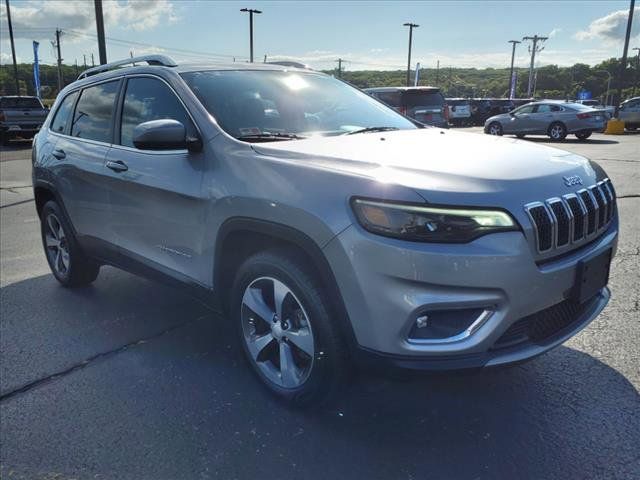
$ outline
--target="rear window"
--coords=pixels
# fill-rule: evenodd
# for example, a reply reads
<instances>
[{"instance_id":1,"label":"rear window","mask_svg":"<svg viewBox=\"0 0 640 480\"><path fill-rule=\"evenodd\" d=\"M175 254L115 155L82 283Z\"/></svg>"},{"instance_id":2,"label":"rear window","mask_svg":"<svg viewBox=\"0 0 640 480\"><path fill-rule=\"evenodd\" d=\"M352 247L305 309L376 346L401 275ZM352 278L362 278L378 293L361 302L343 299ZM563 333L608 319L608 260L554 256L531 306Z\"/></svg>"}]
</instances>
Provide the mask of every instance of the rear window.
<instances>
[{"instance_id":1,"label":"rear window","mask_svg":"<svg viewBox=\"0 0 640 480\"><path fill-rule=\"evenodd\" d=\"M439 92L410 91L405 91L403 97L403 105L409 108L425 106L442 106L444 103L444 96Z\"/></svg>"},{"instance_id":2,"label":"rear window","mask_svg":"<svg viewBox=\"0 0 640 480\"><path fill-rule=\"evenodd\" d=\"M15 108L16 109L31 108L35 108L42 109L43 107L39 99L35 97L24 97L8 98L0 98L0 108L9 109Z\"/></svg>"},{"instance_id":3,"label":"rear window","mask_svg":"<svg viewBox=\"0 0 640 480\"><path fill-rule=\"evenodd\" d=\"M383 102L388 105L393 107L397 107L401 106L401 93L398 91L391 92L376 92L374 95Z\"/></svg>"}]
</instances>

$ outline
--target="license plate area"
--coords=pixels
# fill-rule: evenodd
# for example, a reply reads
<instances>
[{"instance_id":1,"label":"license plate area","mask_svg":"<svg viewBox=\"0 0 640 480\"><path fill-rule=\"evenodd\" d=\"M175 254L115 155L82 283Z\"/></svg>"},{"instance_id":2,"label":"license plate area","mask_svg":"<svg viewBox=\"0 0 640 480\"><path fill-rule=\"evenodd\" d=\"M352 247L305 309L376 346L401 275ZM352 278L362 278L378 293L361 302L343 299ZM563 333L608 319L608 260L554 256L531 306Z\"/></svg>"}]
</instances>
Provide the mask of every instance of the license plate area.
<instances>
[{"instance_id":1,"label":"license plate area","mask_svg":"<svg viewBox=\"0 0 640 480\"><path fill-rule=\"evenodd\" d=\"M580 303L582 303L591 298L607 285L609 277L612 250L609 249L605 251L580 261L577 268L575 284L571 297Z\"/></svg>"}]
</instances>

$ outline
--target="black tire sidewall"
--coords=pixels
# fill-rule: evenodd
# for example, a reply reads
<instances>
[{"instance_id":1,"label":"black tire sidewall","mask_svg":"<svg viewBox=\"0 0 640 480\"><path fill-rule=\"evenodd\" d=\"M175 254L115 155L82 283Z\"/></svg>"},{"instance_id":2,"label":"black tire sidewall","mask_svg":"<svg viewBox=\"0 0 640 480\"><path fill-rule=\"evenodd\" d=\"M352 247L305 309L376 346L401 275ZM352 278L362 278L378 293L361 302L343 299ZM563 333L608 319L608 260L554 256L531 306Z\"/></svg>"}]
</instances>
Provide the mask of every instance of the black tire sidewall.
<instances>
[{"instance_id":1,"label":"black tire sidewall","mask_svg":"<svg viewBox=\"0 0 640 480\"><path fill-rule=\"evenodd\" d=\"M550 138L554 141L561 141L565 139L567 135L567 130L565 125L559 122L553 122L549 127L548 133ZM562 127L563 130L563 134L558 138L553 138L551 134L551 132L554 127L554 126L558 126Z\"/></svg>"},{"instance_id":2,"label":"black tire sidewall","mask_svg":"<svg viewBox=\"0 0 640 480\"><path fill-rule=\"evenodd\" d=\"M99 267L96 263L86 257L77 242L70 224L61 208L54 200L46 202L41 211L41 238L47 261L54 276L62 285L70 287L89 283L95 279L98 273ZM55 215L63 229L67 240L70 262L69 270L66 275L60 275L51 263L47 250L45 238L47 216L52 213Z\"/></svg>"},{"instance_id":3,"label":"black tire sidewall","mask_svg":"<svg viewBox=\"0 0 640 480\"><path fill-rule=\"evenodd\" d=\"M330 397L339 386L342 375L345 371L344 352L339 334L332 322L329 306L327 299L318 282L304 265L300 265L301 260L281 252L264 252L255 255L246 260L237 273L232 292L231 315L237 331L237 336L242 345L245 358L265 386L279 397L292 404L299 406L317 404ZM293 389L287 389L268 380L250 357L243 334L241 318L241 305L244 292L248 285L256 279L264 276L272 277L282 282L292 291L308 314L314 338L315 355L313 361L313 366L308 378L302 385Z\"/></svg>"}]
</instances>

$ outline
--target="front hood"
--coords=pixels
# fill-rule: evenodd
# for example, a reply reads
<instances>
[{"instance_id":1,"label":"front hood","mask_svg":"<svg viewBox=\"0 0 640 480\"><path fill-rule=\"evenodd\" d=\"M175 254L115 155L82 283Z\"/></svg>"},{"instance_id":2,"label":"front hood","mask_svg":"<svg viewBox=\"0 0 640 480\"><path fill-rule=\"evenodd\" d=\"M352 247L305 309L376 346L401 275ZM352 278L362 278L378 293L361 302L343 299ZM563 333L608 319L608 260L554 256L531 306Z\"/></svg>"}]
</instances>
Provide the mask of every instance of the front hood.
<instances>
[{"instance_id":1,"label":"front hood","mask_svg":"<svg viewBox=\"0 0 640 480\"><path fill-rule=\"evenodd\" d=\"M574 191L581 186L566 187L563 177L578 175L586 186L596 182L596 173L587 159L575 154L525 141L501 137L432 128L414 130L407 130L332 137L320 137L294 141L252 145L256 152L272 157L307 163L314 167L334 170L370 178L378 182L398 184L412 188L432 203L502 205L540 200Z\"/></svg>"}]
</instances>

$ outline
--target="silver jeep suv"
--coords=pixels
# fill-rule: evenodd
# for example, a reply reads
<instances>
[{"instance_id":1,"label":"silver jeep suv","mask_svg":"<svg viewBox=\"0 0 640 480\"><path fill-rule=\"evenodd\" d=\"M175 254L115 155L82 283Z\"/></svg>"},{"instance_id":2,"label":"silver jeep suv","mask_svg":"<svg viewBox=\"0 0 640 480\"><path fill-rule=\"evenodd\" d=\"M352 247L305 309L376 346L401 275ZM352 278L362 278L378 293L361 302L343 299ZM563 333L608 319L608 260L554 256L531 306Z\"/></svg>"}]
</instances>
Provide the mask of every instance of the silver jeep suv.
<instances>
[{"instance_id":1,"label":"silver jeep suv","mask_svg":"<svg viewBox=\"0 0 640 480\"><path fill-rule=\"evenodd\" d=\"M419 126L359 90L319 72L273 65L177 65L165 56L146 56L90 69L61 92L33 147L33 184L46 257L57 280L68 287L90 284L104 264L190 286L218 298L238 331L238 339L254 372L271 391L297 405L319 401L338 390L353 363L425 370L457 369L501 365L529 359L564 342L594 319L609 301L608 274L619 236L614 188L601 167L585 158L553 148L508 139Z\"/></svg>"}]
</instances>

